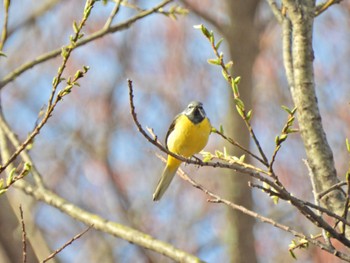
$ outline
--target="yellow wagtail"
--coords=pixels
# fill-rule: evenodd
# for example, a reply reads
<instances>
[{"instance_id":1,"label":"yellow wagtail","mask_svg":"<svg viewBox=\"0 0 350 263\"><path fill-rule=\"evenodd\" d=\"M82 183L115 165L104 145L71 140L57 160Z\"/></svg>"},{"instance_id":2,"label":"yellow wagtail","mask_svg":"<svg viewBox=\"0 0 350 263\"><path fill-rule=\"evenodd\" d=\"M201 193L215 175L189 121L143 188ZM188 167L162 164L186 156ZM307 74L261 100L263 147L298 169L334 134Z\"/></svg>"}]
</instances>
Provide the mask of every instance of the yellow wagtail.
<instances>
[{"instance_id":1,"label":"yellow wagtail","mask_svg":"<svg viewBox=\"0 0 350 263\"><path fill-rule=\"evenodd\" d=\"M176 154L187 158L201 151L206 146L211 130L211 125L209 119L207 118L201 102L192 101L183 112L177 115L170 126L166 136L165 143L168 150ZM153 196L153 201L161 200L160 199L167 189L181 163L181 161L168 154L167 162Z\"/></svg>"}]
</instances>

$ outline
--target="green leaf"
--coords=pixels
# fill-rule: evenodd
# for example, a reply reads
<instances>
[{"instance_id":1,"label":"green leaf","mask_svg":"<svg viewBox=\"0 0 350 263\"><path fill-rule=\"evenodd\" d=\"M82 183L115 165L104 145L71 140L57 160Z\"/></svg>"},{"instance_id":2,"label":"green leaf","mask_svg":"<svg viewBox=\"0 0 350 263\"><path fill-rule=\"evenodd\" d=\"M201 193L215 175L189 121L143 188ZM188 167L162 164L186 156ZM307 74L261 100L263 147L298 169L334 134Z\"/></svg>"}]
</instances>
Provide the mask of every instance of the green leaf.
<instances>
[{"instance_id":1,"label":"green leaf","mask_svg":"<svg viewBox=\"0 0 350 263\"><path fill-rule=\"evenodd\" d=\"M225 70L220 71L222 72L222 74L226 81L228 81L229 77L229 76Z\"/></svg>"},{"instance_id":2,"label":"green leaf","mask_svg":"<svg viewBox=\"0 0 350 263\"><path fill-rule=\"evenodd\" d=\"M212 160L213 159L213 155L209 152L206 152L202 151L201 153L203 157L203 161L202 159L203 162L208 162Z\"/></svg>"},{"instance_id":3,"label":"green leaf","mask_svg":"<svg viewBox=\"0 0 350 263\"><path fill-rule=\"evenodd\" d=\"M292 113L293 116L297 110L297 107L295 107L293 108L291 113Z\"/></svg>"},{"instance_id":4,"label":"green leaf","mask_svg":"<svg viewBox=\"0 0 350 263\"><path fill-rule=\"evenodd\" d=\"M215 46L215 49L218 50L220 46L224 39L222 37L221 40L220 38Z\"/></svg>"},{"instance_id":5,"label":"green leaf","mask_svg":"<svg viewBox=\"0 0 350 263\"><path fill-rule=\"evenodd\" d=\"M223 147L223 152L225 160L226 159L228 155L226 147Z\"/></svg>"},{"instance_id":6,"label":"green leaf","mask_svg":"<svg viewBox=\"0 0 350 263\"><path fill-rule=\"evenodd\" d=\"M271 196L271 198L274 204L277 205L279 201L279 197L277 196Z\"/></svg>"},{"instance_id":7,"label":"green leaf","mask_svg":"<svg viewBox=\"0 0 350 263\"><path fill-rule=\"evenodd\" d=\"M347 150L350 154L350 144L348 138L346 138L346 144Z\"/></svg>"},{"instance_id":8,"label":"green leaf","mask_svg":"<svg viewBox=\"0 0 350 263\"><path fill-rule=\"evenodd\" d=\"M298 242L300 242L301 248L308 248L309 244L309 241L303 238Z\"/></svg>"},{"instance_id":9,"label":"green leaf","mask_svg":"<svg viewBox=\"0 0 350 263\"><path fill-rule=\"evenodd\" d=\"M295 117L293 116L289 118L287 124L288 126L292 126L295 119Z\"/></svg>"},{"instance_id":10,"label":"green leaf","mask_svg":"<svg viewBox=\"0 0 350 263\"><path fill-rule=\"evenodd\" d=\"M77 23L74 19L73 23L73 27L74 33L76 33L77 34L79 30L78 27Z\"/></svg>"},{"instance_id":11,"label":"green leaf","mask_svg":"<svg viewBox=\"0 0 350 263\"><path fill-rule=\"evenodd\" d=\"M292 258L295 258L293 259L297 260L297 258L293 251L294 250L289 250L289 252Z\"/></svg>"},{"instance_id":12,"label":"green leaf","mask_svg":"<svg viewBox=\"0 0 350 263\"><path fill-rule=\"evenodd\" d=\"M7 177L6 184L7 186L12 185L10 184L14 181L13 180L16 170L16 168L14 168L9 172L9 176Z\"/></svg>"},{"instance_id":13,"label":"green leaf","mask_svg":"<svg viewBox=\"0 0 350 263\"><path fill-rule=\"evenodd\" d=\"M236 84L237 85L240 83L241 77L239 76L235 78L234 81Z\"/></svg>"},{"instance_id":14,"label":"green leaf","mask_svg":"<svg viewBox=\"0 0 350 263\"><path fill-rule=\"evenodd\" d=\"M270 189L272 187L270 185L265 182L263 182L262 186L267 189Z\"/></svg>"},{"instance_id":15,"label":"green leaf","mask_svg":"<svg viewBox=\"0 0 350 263\"><path fill-rule=\"evenodd\" d=\"M225 64L226 71L227 70L229 70L233 65L233 61L229 61L229 62Z\"/></svg>"},{"instance_id":16,"label":"green leaf","mask_svg":"<svg viewBox=\"0 0 350 263\"><path fill-rule=\"evenodd\" d=\"M237 105L236 104L236 108L239 114L242 118L245 118L245 115L242 109Z\"/></svg>"},{"instance_id":17,"label":"green leaf","mask_svg":"<svg viewBox=\"0 0 350 263\"><path fill-rule=\"evenodd\" d=\"M244 154L240 156L239 161L243 163L245 159L245 155Z\"/></svg>"},{"instance_id":18,"label":"green leaf","mask_svg":"<svg viewBox=\"0 0 350 263\"><path fill-rule=\"evenodd\" d=\"M0 195L4 194L7 190L8 189L1 189L0 191Z\"/></svg>"},{"instance_id":19,"label":"green leaf","mask_svg":"<svg viewBox=\"0 0 350 263\"><path fill-rule=\"evenodd\" d=\"M235 105L241 109L243 111L245 108L245 106L243 102L240 98L234 98Z\"/></svg>"},{"instance_id":20,"label":"green leaf","mask_svg":"<svg viewBox=\"0 0 350 263\"><path fill-rule=\"evenodd\" d=\"M281 144L278 142L280 142L278 134L275 138L275 144L277 145Z\"/></svg>"},{"instance_id":21,"label":"green leaf","mask_svg":"<svg viewBox=\"0 0 350 263\"><path fill-rule=\"evenodd\" d=\"M32 168L32 164L28 162L27 161L24 165L23 176L24 176L28 175Z\"/></svg>"},{"instance_id":22,"label":"green leaf","mask_svg":"<svg viewBox=\"0 0 350 263\"><path fill-rule=\"evenodd\" d=\"M209 59L206 61L210 64L217 65L221 65L221 61L218 57L217 59Z\"/></svg>"},{"instance_id":23,"label":"green leaf","mask_svg":"<svg viewBox=\"0 0 350 263\"><path fill-rule=\"evenodd\" d=\"M54 77L52 81L52 86L56 86L58 81L58 78L56 77Z\"/></svg>"},{"instance_id":24,"label":"green leaf","mask_svg":"<svg viewBox=\"0 0 350 263\"><path fill-rule=\"evenodd\" d=\"M219 129L220 133L224 134L224 130L223 125L220 125Z\"/></svg>"},{"instance_id":25,"label":"green leaf","mask_svg":"<svg viewBox=\"0 0 350 263\"><path fill-rule=\"evenodd\" d=\"M250 109L246 115L247 122L248 120L249 122L252 116L252 110L251 111Z\"/></svg>"},{"instance_id":26,"label":"green leaf","mask_svg":"<svg viewBox=\"0 0 350 263\"><path fill-rule=\"evenodd\" d=\"M210 39L210 33L206 27L202 24L198 25L195 25L194 28L196 29L200 29L205 36L209 39Z\"/></svg>"},{"instance_id":27,"label":"green leaf","mask_svg":"<svg viewBox=\"0 0 350 263\"><path fill-rule=\"evenodd\" d=\"M217 150L215 150L215 153L216 157L220 158L223 157L223 153Z\"/></svg>"},{"instance_id":28,"label":"green leaf","mask_svg":"<svg viewBox=\"0 0 350 263\"><path fill-rule=\"evenodd\" d=\"M299 129L296 129L288 128L286 132L289 134L291 133L295 133L299 132Z\"/></svg>"},{"instance_id":29,"label":"green leaf","mask_svg":"<svg viewBox=\"0 0 350 263\"><path fill-rule=\"evenodd\" d=\"M239 92L238 85L235 83L233 78L231 78L231 86L235 97L238 96Z\"/></svg>"},{"instance_id":30,"label":"green leaf","mask_svg":"<svg viewBox=\"0 0 350 263\"><path fill-rule=\"evenodd\" d=\"M213 44L215 43L215 39L214 34L211 30L210 32L210 36L209 39L212 45Z\"/></svg>"},{"instance_id":31,"label":"green leaf","mask_svg":"<svg viewBox=\"0 0 350 263\"><path fill-rule=\"evenodd\" d=\"M85 66L84 64L83 68L83 72L86 73L89 71L90 67L89 66Z\"/></svg>"},{"instance_id":32,"label":"green leaf","mask_svg":"<svg viewBox=\"0 0 350 263\"><path fill-rule=\"evenodd\" d=\"M292 112L287 106L281 105L281 108L287 112L287 113L292 115Z\"/></svg>"},{"instance_id":33,"label":"green leaf","mask_svg":"<svg viewBox=\"0 0 350 263\"><path fill-rule=\"evenodd\" d=\"M0 180L0 188L1 190L4 186L4 181L2 177Z\"/></svg>"},{"instance_id":34,"label":"green leaf","mask_svg":"<svg viewBox=\"0 0 350 263\"><path fill-rule=\"evenodd\" d=\"M281 143L287 139L288 134L281 134L279 137L279 142Z\"/></svg>"},{"instance_id":35,"label":"green leaf","mask_svg":"<svg viewBox=\"0 0 350 263\"><path fill-rule=\"evenodd\" d=\"M0 51L0 58L2 56L3 57L7 57L7 56L4 52Z\"/></svg>"}]
</instances>

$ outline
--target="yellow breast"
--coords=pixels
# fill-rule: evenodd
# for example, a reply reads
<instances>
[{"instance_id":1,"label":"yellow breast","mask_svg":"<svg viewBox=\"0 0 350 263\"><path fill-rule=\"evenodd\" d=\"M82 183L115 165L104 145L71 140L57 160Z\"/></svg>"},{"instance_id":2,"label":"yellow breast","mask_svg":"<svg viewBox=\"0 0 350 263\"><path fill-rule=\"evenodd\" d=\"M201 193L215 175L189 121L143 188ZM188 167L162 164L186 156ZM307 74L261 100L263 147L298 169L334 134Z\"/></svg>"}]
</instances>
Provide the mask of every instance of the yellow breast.
<instances>
[{"instance_id":1,"label":"yellow breast","mask_svg":"<svg viewBox=\"0 0 350 263\"><path fill-rule=\"evenodd\" d=\"M177 120L173 131L169 135L167 142L168 149L172 152L181 155L185 157L189 157L199 152L206 146L211 130L211 125L208 118L206 118L201 122L197 124L192 123L185 115L180 115Z\"/></svg>"}]
</instances>

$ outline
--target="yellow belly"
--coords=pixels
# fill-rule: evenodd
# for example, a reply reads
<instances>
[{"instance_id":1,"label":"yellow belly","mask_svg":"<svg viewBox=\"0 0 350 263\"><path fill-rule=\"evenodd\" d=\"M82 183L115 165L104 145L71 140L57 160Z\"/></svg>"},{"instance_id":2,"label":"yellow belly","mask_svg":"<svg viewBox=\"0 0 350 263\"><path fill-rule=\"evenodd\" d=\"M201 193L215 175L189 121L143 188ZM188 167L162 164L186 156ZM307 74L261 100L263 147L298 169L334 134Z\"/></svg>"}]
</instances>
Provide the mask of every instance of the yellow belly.
<instances>
[{"instance_id":1,"label":"yellow belly","mask_svg":"<svg viewBox=\"0 0 350 263\"><path fill-rule=\"evenodd\" d=\"M207 117L201 122L197 124L192 123L185 115L180 115L176 121L175 128L170 134L167 140L167 146L170 151L185 157L189 157L201 151L206 145L208 141L209 135L211 131L211 125Z\"/></svg>"}]
</instances>

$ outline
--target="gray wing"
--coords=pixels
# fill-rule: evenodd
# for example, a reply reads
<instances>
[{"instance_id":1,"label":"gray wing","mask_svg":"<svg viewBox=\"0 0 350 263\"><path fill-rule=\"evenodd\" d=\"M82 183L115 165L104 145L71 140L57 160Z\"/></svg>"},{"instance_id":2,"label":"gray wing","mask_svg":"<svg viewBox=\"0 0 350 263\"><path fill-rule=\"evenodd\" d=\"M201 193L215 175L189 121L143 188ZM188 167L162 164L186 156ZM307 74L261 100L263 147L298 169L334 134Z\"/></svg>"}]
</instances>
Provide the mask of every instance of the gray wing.
<instances>
[{"instance_id":1,"label":"gray wing","mask_svg":"<svg viewBox=\"0 0 350 263\"><path fill-rule=\"evenodd\" d=\"M166 149L170 150L168 148L167 141L169 136L174 129L178 118L182 113L181 113L177 115L172 122L167 132L165 139L165 143Z\"/></svg>"}]
</instances>

